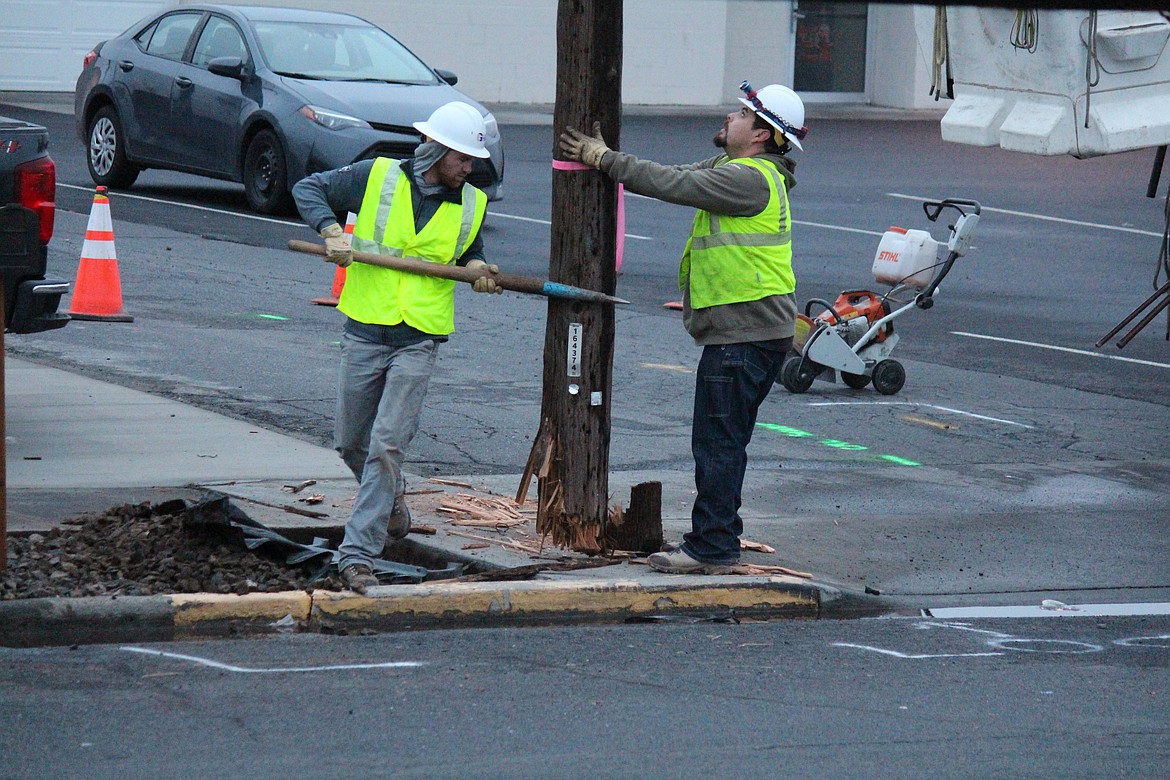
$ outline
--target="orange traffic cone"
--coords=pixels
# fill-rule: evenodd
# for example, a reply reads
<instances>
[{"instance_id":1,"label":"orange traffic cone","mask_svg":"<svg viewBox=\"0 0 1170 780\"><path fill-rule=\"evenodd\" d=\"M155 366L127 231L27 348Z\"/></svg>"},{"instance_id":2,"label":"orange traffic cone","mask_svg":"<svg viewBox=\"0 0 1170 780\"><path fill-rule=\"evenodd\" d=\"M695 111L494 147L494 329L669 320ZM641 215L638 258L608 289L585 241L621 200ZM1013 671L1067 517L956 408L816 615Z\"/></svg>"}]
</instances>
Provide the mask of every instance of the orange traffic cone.
<instances>
[{"instance_id":1,"label":"orange traffic cone","mask_svg":"<svg viewBox=\"0 0 1170 780\"><path fill-rule=\"evenodd\" d=\"M346 277L346 269L337 265L334 275L330 296L311 299L312 304L332 306L337 306L343 289ZM345 234L352 244L352 236L357 215L349 211L344 229Z\"/></svg>"},{"instance_id":2,"label":"orange traffic cone","mask_svg":"<svg viewBox=\"0 0 1170 780\"><path fill-rule=\"evenodd\" d=\"M133 322L133 317L124 311L118 270L109 200L104 186L97 186L82 249L76 282L74 286L69 314L73 319L121 322Z\"/></svg>"}]
</instances>

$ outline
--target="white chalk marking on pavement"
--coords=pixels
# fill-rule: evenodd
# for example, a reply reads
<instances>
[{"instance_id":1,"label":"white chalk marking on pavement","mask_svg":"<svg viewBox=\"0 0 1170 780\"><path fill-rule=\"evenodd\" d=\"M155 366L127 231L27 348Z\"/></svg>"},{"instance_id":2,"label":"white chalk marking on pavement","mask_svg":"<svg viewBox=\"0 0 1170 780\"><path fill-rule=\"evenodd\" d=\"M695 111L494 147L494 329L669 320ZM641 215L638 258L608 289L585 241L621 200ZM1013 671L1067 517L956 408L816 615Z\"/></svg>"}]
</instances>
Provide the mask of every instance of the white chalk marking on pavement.
<instances>
[{"instance_id":1,"label":"white chalk marking on pavement","mask_svg":"<svg viewBox=\"0 0 1170 780\"><path fill-rule=\"evenodd\" d=\"M426 662L415 662L411 661L362 664L347 664L323 666L272 668L245 668L194 656L129 646L120 648L125 651L192 662L201 665L216 669L238 673L295 673L329 671L399 668L415 668L425 666Z\"/></svg>"},{"instance_id":2,"label":"white chalk marking on pavement","mask_svg":"<svg viewBox=\"0 0 1170 780\"><path fill-rule=\"evenodd\" d=\"M1170 634L1164 634L1160 635L1143 636L1114 640L1114 644L1124 647L1149 648L1170 648Z\"/></svg>"},{"instance_id":3,"label":"white chalk marking on pavement","mask_svg":"<svg viewBox=\"0 0 1170 780\"><path fill-rule=\"evenodd\" d=\"M991 212L1023 217L1033 219L1114 231L1161 238L1163 234L1141 229L1110 225L1056 217L1033 213L994 208L982 205L981 212ZM933 199L898 193L887 193L888 197L920 201L927 201Z\"/></svg>"},{"instance_id":4,"label":"white chalk marking on pavement","mask_svg":"<svg viewBox=\"0 0 1170 780\"><path fill-rule=\"evenodd\" d=\"M993 417L937 405L919 402L881 401L832 401L830 402L810 402L808 406L875 405L896 405L924 407L981 420L1032 429L1034 426L1000 418Z\"/></svg>"},{"instance_id":5,"label":"white chalk marking on pavement","mask_svg":"<svg viewBox=\"0 0 1170 780\"><path fill-rule=\"evenodd\" d=\"M992 637L986 640L986 644L997 649L1034 653L1044 652L1055 654L1071 653L1076 654L1100 652L1104 649L1101 645L1070 640L1018 638L1008 634L991 630L975 628L966 623L944 622L925 622L916 624L917 629L947 628L974 633ZM1036 649L1023 645L1030 645L1045 649Z\"/></svg>"},{"instance_id":6,"label":"white chalk marking on pavement","mask_svg":"<svg viewBox=\"0 0 1170 780\"><path fill-rule=\"evenodd\" d=\"M832 646L856 648L903 659L922 659L945 658L1003 656L1004 652L959 653L955 654L906 654L891 650L869 646L856 644L835 642Z\"/></svg>"},{"instance_id":7,"label":"white chalk marking on pavement","mask_svg":"<svg viewBox=\"0 0 1170 780\"><path fill-rule=\"evenodd\" d=\"M1040 343L966 332L952 331L951 334L961 336L998 342L1046 349L1080 355L1164 368L1170 368L1170 364L1112 355L1107 355L1090 351Z\"/></svg>"}]
</instances>

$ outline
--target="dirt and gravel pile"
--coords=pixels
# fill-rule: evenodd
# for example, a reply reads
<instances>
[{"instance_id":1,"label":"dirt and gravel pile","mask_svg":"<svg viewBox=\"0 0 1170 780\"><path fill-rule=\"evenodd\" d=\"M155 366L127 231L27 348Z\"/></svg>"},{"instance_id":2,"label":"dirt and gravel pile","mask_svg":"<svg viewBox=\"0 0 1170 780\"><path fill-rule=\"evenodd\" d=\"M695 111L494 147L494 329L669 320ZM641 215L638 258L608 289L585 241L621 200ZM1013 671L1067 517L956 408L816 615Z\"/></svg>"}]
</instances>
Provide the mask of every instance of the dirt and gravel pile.
<instances>
[{"instance_id":1,"label":"dirt and gravel pile","mask_svg":"<svg viewBox=\"0 0 1170 780\"><path fill-rule=\"evenodd\" d=\"M117 507L98 515L82 515L44 533L8 537L7 570L0 575L0 600L36 598L191 593L239 594L296 590L342 590L335 574L310 582L321 562L295 567L286 564L277 549L266 555L267 544L252 552L243 545L239 532L222 525L191 522L180 500L159 505L147 503Z\"/></svg>"}]
</instances>

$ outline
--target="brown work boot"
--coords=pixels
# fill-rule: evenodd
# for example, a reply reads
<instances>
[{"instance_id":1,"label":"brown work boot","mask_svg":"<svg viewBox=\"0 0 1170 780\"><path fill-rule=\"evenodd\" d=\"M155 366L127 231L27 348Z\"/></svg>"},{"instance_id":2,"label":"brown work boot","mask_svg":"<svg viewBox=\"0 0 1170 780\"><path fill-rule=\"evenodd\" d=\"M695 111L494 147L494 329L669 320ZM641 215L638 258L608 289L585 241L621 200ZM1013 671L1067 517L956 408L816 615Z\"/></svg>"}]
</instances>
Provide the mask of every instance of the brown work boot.
<instances>
[{"instance_id":1,"label":"brown work boot","mask_svg":"<svg viewBox=\"0 0 1170 780\"><path fill-rule=\"evenodd\" d=\"M403 494L396 496L393 508L388 523L388 537L392 540L399 540L407 536L411 527L411 515Z\"/></svg>"},{"instance_id":2,"label":"brown work boot","mask_svg":"<svg viewBox=\"0 0 1170 780\"><path fill-rule=\"evenodd\" d=\"M369 587L375 587L379 585L379 581L367 564L356 563L346 566L341 572L340 576L345 585L355 592L364 595Z\"/></svg>"},{"instance_id":3,"label":"brown work boot","mask_svg":"<svg viewBox=\"0 0 1170 780\"><path fill-rule=\"evenodd\" d=\"M732 573L732 564L717 564L701 561L693 558L681 545L670 551L654 553L647 558L647 562L652 569L665 573L682 574L721 575Z\"/></svg>"}]
</instances>

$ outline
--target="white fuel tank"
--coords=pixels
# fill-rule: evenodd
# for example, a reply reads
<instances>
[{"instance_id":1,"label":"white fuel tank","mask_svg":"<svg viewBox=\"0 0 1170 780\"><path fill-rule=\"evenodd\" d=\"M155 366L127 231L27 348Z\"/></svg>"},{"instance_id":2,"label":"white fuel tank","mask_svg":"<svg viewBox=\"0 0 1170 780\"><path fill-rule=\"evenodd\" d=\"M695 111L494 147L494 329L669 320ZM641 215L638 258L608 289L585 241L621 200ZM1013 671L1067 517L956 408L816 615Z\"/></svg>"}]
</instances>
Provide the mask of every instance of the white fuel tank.
<instances>
[{"instance_id":1,"label":"white fuel tank","mask_svg":"<svg viewBox=\"0 0 1170 780\"><path fill-rule=\"evenodd\" d=\"M883 235L879 244L872 267L872 273L878 282L891 285L906 284L920 289L926 287L934 275L939 245L927 231L890 227Z\"/></svg>"}]
</instances>

